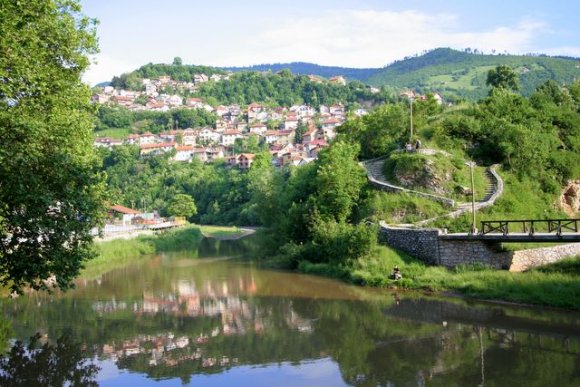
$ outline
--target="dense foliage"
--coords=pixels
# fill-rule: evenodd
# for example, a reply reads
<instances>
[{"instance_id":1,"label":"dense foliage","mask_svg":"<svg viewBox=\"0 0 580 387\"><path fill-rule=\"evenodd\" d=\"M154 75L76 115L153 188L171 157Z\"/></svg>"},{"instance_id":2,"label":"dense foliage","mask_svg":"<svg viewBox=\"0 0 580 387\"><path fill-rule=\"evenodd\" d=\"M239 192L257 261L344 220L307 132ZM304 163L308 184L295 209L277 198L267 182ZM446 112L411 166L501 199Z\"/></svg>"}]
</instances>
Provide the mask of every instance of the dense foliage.
<instances>
[{"instance_id":1,"label":"dense foliage","mask_svg":"<svg viewBox=\"0 0 580 387\"><path fill-rule=\"evenodd\" d=\"M214 99L221 104L238 103L244 105L254 102L261 102L279 106L288 106L304 103L317 107L322 104L327 105L341 102L350 105L357 103L362 104L375 104L393 100L394 94L385 88L379 93L372 93L368 87L362 83L357 81L349 82L346 86L334 84L327 82L314 82L304 75L294 75L288 70L283 70L276 74L270 73L242 72L232 75L230 79L217 82L209 82L202 84L197 94L203 98L210 100Z\"/></svg>"},{"instance_id":2,"label":"dense foliage","mask_svg":"<svg viewBox=\"0 0 580 387\"><path fill-rule=\"evenodd\" d=\"M115 76L111 81L111 85L117 88L136 90L141 90L143 86L141 79L146 78L151 79L155 79L161 76L170 76L172 80L187 82L192 82L194 74L205 74L208 76L215 74L225 74L225 71L221 69L207 66L183 65L180 58L176 56L172 64L155 64L149 63L132 72L123 74L119 76Z\"/></svg>"},{"instance_id":3,"label":"dense foliage","mask_svg":"<svg viewBox=\"0 0 580 387\"><path fill-rule=\"evenodd\" d=\"M349 105L357 104L370 105L392 101L395 97L394 90L384 87L378 92L372 93L370 88L359 81L352 81L345 86L324 81L314 81L305 75L294 75L289 69L282 69L276 73L251 71L241 71L230 75L229 79L201 83L197 91L185 91L177 87L166 86L162 91L168 93L180 93L184 95L200 97L212 105L225 104L234 104L247 105L253 102L265 103L274 106L288 106L305 103L317 107L322 104L329 105L340 102ZM111 84L115 87L133 90L143 90L144 86L141 82L143 78L157 78L163 75L169 75L174 80L192 83L194 74L204 74L209 76L216 73L222 74L223 70L201 66L185 65L155 65L149 64L133 72L124 74L114 78Z\"/></svg>"},{"instance_id":4,"label":"dense foliage","mask_svg":"<svg viewBox=\"0 0 580 387\"><path fill-rule=\"evenodd\" d=\"M123 128L127 128L136 129L142 132L148 131L156 133L177 128L183 129L196 127L213 126L216 120L216 116L202 109L175 109L165 112L139 111L132 111L122 107L102 105L99 108L95 125L96 132L108 129Z\"/></svg>"},{"instance_id":5,"label":"dense foliage","mask_svg":"<svg viewBox=\"0 0 580 387\"><path fill-rule=\"evenodd\" d=\"M91 229L100 222L103 188L101 179L97 172L97 162L92 147L93 108L89 102L89 88L81 82L80 77L89 64L88 55L96 52L94 22L81 14L78 2L74 0L32 0L27 2L3 1L0 9L0 129L0 284L9 286L14 291L19 291L25 286L48 288L50 282L61 288L67 288L78 273L83 261L91 256Z\"/></svg>"},{"instance_id":6,"label":"dense foliage","mask_svg":"<svg viewBox=\"0 0 580 387\"><path fill-rule=\"evenodd\" d=\"M310 63L300 62L293 62L291 63L285 63L263 64L246 67L230 67L225 69L237 72L241 71L276 72L287 69L295 74L306 75L315 75L327 78L330 78L334 76L343 76L349 80L357 80L363 82L379 70L375 68L351 68L332 66L323 66Z\"/></svg>"},{"instance_id":7,"label":"dense foliage","mask_svg":"<svg viewBox=\"0 0 580 387\"><path fill-rule=\"evenodd\" d=\"M250 204L250 193L248 187L252 175L237 169L228 168L224 163L205 164L195 161L190 164L170 163L167 155L152 156L140 158L138 148L134 146L119 146L110 151L101 149L111 201L147 211L158 210L163 217L176 214L174 205L177 198L183 198L183 194L192 197L196 212L180 212L197 223L210 224L236 224L251 225L256 224L257 220Z\"/></svg>"}]
</instances>

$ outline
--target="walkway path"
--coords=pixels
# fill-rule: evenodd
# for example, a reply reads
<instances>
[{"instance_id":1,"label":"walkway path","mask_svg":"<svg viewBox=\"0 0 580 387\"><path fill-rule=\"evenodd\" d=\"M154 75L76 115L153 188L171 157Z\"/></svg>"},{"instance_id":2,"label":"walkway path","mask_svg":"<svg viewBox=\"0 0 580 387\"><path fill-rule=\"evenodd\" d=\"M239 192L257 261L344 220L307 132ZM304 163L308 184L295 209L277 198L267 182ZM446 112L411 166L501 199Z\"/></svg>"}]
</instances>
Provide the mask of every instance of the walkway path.
<instances>
[{"instance_id":1,"label":"walkway path","mask_svg":"<svg viewBox=\"0 0 580 387\"><path fill-rule=\"evenodd\" d=\"M456 203L453 199L441 196L413 190L392 184L386 181L383 172L384 163L386 156L377 158L365 161L361 163L367 171L367 176L370 183L379 189L392 192L404 192L419 196L442 203L455 209L447 214L417 222L413 225L418 226L423 226L437 219L444 217L457 217L464 213L472 210L472 202ZM475 202L475 209L476 211L494 204L497 199L503 194L503 181L496 171L495 172L495 165L487 168L486 173L488 180L485 197L481 200ZM422 151L437 152L434 150L430 150L426 149Z\"/></svg>"}]
</instances>

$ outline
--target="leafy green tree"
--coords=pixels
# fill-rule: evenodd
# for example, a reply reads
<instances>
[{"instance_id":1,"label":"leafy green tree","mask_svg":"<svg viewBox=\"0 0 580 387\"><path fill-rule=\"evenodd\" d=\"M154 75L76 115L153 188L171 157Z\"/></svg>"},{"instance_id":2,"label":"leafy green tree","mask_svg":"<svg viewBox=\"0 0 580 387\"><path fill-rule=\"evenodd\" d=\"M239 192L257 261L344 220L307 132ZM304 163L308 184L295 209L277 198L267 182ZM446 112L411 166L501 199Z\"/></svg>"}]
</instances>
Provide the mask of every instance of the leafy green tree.
<instances>
[{"instance_id":1,"label":"leafy green tree","mask_svg":"<svg viewBox=\"0 0 580 387\"><path fill-rule=\"evenodd\" d=\"M167 209L168 213L174 216L180 216L191 217L197 213L197 209L195 205L194 199L189 195L185 194L178 194L173 197Z\"/></svg>"},{"instance_id":2,"label":"leafy green tree","mask_svg":"<svg viewBox=\"0 0 580 387\"><path fill-rule=\"evenodd\" d=\"M519 82L518 77L514 70L509 66L505 65L501 65L489 71L487 77L486 84L494 88L501 88L515 90L519 90Z\"/></svg>"},{"instance_id":3,"label":"leafy green tree","mask_svg":"<svg viewBox=\"0 0 580 387\"><path fill-rule=\"evenodd\" d=\"M92 240L91 229L99 224L102 217L104 188L101 176L95 172L99 162L92 147L93 108L89 101L90 90L79 78L89 64L88 55L96 53L95 21L83 16L77 0L31 0L26 2L4 1L0 7L0 115L0 284L19 292L25 285L37 289L49 289L51 282L63 289L70 287L72 279L78 274L84 260L92 256Z\"/></svg>"},{"instance_id":4,"label":"leafy green tree","mask_svg":"<svg viewBox=\"0 0 580 387\"><path fill-rule=\"evenodd\" d=\"M300 121L297 126L297 127L295 131L295 137L294 139L296 144L301 144L303 135L307 132L308 129L306 125L301 121Z\"/></svg>"},{"instance_id":5,"label":"leafy green tree","mask_svg":"<svg viewBox=\"0 0 580 387\"><path fill-rule=\"evenodd\" d=\"M349 218L353 208L357 202L362 188L366 183L366 174L363 168L358 164L357 159L359 149L358 145L355 145L344 142L337 142L331 147L321 152L318 162L319 167L315 179L317 207L323 217L333 219L339 222L345 222Z\"/></svg>"},{"instance_id":6,"label":"leafy green tree","mask_svg":"<svg viewBox=\"0 0 580 387\"><path fill-rule=\"evenodd\" d=\"M131 72L133 73L124 73L119 76L114 76L111 82L111 86L119 89L123 89L141 91L145 88L142 82L142 80L137 73Z\"/></svg>"}]
</instances>

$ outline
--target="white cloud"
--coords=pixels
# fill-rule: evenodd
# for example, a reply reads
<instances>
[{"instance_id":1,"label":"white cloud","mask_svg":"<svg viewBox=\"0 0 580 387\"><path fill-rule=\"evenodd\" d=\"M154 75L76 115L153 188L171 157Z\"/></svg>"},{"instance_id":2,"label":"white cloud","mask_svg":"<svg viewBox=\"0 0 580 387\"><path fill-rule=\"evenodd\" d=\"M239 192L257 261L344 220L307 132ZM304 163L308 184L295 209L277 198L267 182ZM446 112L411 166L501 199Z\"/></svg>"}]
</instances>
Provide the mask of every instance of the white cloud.
<instances>
[{"instance_id":1,"label":"white cloud","mask_svg":"<svg viewBox=\"0 0 580 387\"><path fill-rule=\"evenodd\" d=\"M428 14L417 11L396 12L347 10L348 11L329 11L317 16L278 20L276 24L264 25L263 29L254 36L239 36L235 38L235 44L228 45L228 49L213 56L212 63L219 65L240 65L277 62L306 61L320 64L359 67L379 67L398 59L437 47L476 48L490 53L493 48L499 52L507 51L511 53L526 52L537 33L544 28L544 24L531 20L525 20L515 26L499 26L491 30L474 32L459 30L458 16L451 14Z\"/></svg>"},{"instance_id":2,"label":"white cloud","mask_svg":"<svg viewBox=\"0 0 580 387\"><path fill-rule=\"evenodd\" d=\"M573 57L580 58L580 46L565 46L563 47L558 47L544 50L541 52L550 55L570 56Z\"/></svg>"},{"instance_id":3,"label":"white cloud","mask_svg":"<svg viewBox=\"0 0 580 387\"><path fill-rule=\"evenodd\" d=\"M123 59L109 57L99 54L92 59L92 63L87 71L83 74L82 79L83 81L91 86L93 86L101 82L110 81L115 76L117 76L125 72L129 72L136 69L145 63L131 63Z\"/></svg>"},{"instance_id":4,"label":"white cloud","mask_svg":"<svg viewBox=\"0 0 580 387\"><path fill-rule=\"evenodd\" d=\"M185 63L220 66L241 66L264 63L304 61L325 65L360 67L381 67L404 57L439 47L450 47L460 49L470 47L489 52L494 50L498 52L523 53L529 52L539 34L546 31L545 24L527 18L512 26L497 26L488 30L474 31L462 25L458 15L447 13L429 14L421 11L411 10L399 12L364 10L335 10L300 17L290 14L260 19L259 23L232 24L212 32L191 37L187 25L175 24L171 36L158 37L157 33L143 42L138 39L128 39L127 34L117 35L110 33L116 38L102 41L111 47L102 47L105 53L97 56L98 62L82 77L90 85L109 80L115 75L131 71L148 62L165 62L171 59L171 51L182 57ZM571 47L569 53L578 53L577 48Z\"/></svg>"}]
</instances>

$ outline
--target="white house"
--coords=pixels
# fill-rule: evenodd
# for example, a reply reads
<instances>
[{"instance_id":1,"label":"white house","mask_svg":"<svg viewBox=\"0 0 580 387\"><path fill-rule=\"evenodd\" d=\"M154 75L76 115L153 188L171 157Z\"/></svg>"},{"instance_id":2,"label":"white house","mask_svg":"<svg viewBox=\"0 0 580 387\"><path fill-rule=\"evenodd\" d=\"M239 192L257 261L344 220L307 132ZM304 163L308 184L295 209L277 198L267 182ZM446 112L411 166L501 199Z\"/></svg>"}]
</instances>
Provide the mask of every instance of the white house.
<instances>
[{"instance_id":1,"label":"white house","mask_svg":"<svg viewBox=\"0 0 580 387\"><path fill-rule=\"evenodd\" d=\"M185 145L179 146L179 145L175 147L176 151L175 155L172 160L183 162L191 162L192 158L193 158L194 150L195 149L193 145Z\"/></svg>"},{"instance_id":2,"label":"white house","mask_svg":"<svg viewBox=\"0 0 580 387\"><path fill-rule=\"evenodd\" d=\"M182 144L192 146L196 145L197 133L193 128L188 128L183 131L182 136Z\"/></svg>"},{"instance_id":3,"label":"white house","mask_svg":"<svg viewBox=\"0 0 580 387\"><path fill-rule=\"evenodd\" d=\"M239 131L235 130L227 130L222 133L221 140L221 144L224 146L232 146L237 138L241 138L243 137Z\"/></svg>"}]
</instances>

